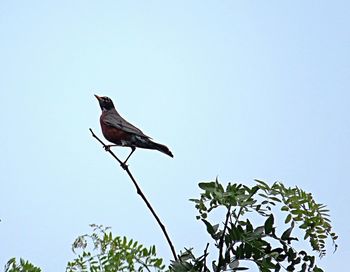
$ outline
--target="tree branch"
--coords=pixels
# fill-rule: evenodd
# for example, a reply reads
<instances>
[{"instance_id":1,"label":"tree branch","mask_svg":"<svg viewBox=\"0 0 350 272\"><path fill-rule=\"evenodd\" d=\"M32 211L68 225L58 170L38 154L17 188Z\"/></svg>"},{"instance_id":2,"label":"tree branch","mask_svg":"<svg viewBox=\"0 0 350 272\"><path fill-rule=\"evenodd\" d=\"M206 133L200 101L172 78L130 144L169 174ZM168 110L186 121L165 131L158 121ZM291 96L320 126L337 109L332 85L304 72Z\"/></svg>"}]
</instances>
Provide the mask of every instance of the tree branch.
<instances>
[{"instance_id":1,"label":"tree branch","mask_svg":"<svg viewBox=\"0 0 350 272\"><path fill-rule=\"evenodd\" d=\"M208 242L204 251L204 257L202 271L205 272L209 271L209 270L206 265L206 259L208 254L207 252L209 245L209 244Z\"/></svg>"},{"instance_id":2,"label":"tree branch","mask_svg":"<svg viewBox=\"0 0 350 272\"><path fill-rule=\"evenodd\" d=\"M223 232L219 242L219 254L218 267L218 271L220 271L223 261L223 257L222 255L224 242L225 234L227 228L228 222L231 212L231 204L227 209L226 219L224 225Z\"/></svg>"},{"instance_id":3,"label":"tree branch","mask_svg":"<svg viewBox=\"0 0 350 272\"><path fill-rule=\"evenodd\" d=\"M164 226L156 213L150 203L145 196L139 186L135 179L131 173L128 167L128 165L124 164L109 148L105 148L107 147L94 133L91 128L89 130L94 138L101 143L101 144L106 150L108 152L117 160L122 168L126 171L133 183L136 189L137 193L142 199L145 203L148 208L149 209L156 220L158 224L162 230L165 237L169 245L173 255L175 262L177 259L177 257L175 249Z\"/></svg>"}]
</instances>

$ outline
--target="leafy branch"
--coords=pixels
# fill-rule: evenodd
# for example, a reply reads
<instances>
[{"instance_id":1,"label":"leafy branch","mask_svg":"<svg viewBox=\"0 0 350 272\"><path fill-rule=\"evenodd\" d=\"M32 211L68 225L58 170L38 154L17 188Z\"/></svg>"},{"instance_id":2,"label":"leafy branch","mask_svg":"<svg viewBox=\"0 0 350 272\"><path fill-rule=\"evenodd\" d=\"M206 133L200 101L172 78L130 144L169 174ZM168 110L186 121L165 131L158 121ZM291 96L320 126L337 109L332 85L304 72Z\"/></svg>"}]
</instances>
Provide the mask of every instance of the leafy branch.
<instances>
[{"instance_id":1,"label":"leafy branch","mask_svg":"<svg viewBox=\"0 0 350 272\"><path fill-rule=\"evenodd\" d=\"M331 223L328 212L329 212L325 205L316 203L311 193L307 193L299 188L298 187L292 188L286 188L282 183L276 182L270 187L264 181L256 180L258 183L258 187L265 193L259 194L269 201L273 201L274 205L278 203L282 203L281 211L288 213L285 219L286 224L291 223L291 227L300 223L299 228L305 231L304 239L308 239L313 250L319 252L319 256L322 257L326 254L325 241L328 237L333 241L334 251L336 251L337 247L336 241L338 237L332 230Z\"/></svg>"},{"instance_id":2,"label":"leafy branch","mask_svg":"<svg viewBox=\"0 0 350 272\"><path fill-rule=\"evenodd\" d=\"M153 268L157 271L162 271L165 267L161 258L157 258L155 246L147 248L132 239L129 240L125 237L113 236L109 229L92 223L93 233L80 236L75 240L72 246L72 249L75 254L78 249L82 252L70 263L69 261L65 272L72 272L79 271L81 272L96 271L152 271L149 269ZM88 250L89 245L93 247L91 250ZM92 252L97 252L93 256Z\"/></svg>"},{"instance_id":3,"label":"leafy branch","mask_svg":"<svg viewBox=\"0 0 350 272\"><path fill-rule=\"evenodd\" d=\"M305 232L304 240L309 238L309 242L313 250L318 251L321 258L326 254L325 241L328 237L332 240L336 249L335 241L337 237L331 228L328 212L324 205L316 203L312 196L297 187L293 188L286 188L282 183L274 183L271 187L264 182L257 180L257 184L251 188L241 184L228 184L225 188L216 180L212 182L203 182L198 185L203 191L198 199L191 199L199 213L196 217L202 221L218 249L219 259L217 266L213 261L213 270L217 272L229 270L233 271L242 270L247 270L248 268L240 266L240 261L253 261L258 267L260 271L279 271L283 269L287 271L293 271L298 267L303 271L313 271L317 272L324 271L315 265L315 257L307 254L305 250L297 251L292 247L292 243L299 240L291 235L295 227L299 222L299 228ZM288 212L285 222L287 228L279 235L276 230L272 209L280 203L282 212ZM223 208L227 210L222 229L219 224L213 224L209 222L208 215L218 208ZM264 224L253 227L252 223L248 218L242 217L248 212L255 212L264 218ZM194 264L199 261L194 257L190 260Z\"/></svg>"}]
</instances>

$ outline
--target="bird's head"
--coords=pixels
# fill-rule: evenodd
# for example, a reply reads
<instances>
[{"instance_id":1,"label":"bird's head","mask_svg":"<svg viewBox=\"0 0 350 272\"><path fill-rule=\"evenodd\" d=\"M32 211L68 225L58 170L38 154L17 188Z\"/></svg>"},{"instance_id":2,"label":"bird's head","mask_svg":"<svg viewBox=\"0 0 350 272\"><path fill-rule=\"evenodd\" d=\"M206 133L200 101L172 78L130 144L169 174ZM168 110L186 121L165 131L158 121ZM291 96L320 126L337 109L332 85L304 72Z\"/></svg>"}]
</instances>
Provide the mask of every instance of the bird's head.
<instances>
[{"instance_id":1,"label":"bird's head","mask_svg":"<svg viewBox=\"0 0 350 272\"><path fill-rule=\"evenodd\" d=\"M103 96L99 96L95 94L94 96L96 97L98 101L102 111L109 110L114 108L114 105L112 101L109 97Z\"/></svg>"}]
</instances>

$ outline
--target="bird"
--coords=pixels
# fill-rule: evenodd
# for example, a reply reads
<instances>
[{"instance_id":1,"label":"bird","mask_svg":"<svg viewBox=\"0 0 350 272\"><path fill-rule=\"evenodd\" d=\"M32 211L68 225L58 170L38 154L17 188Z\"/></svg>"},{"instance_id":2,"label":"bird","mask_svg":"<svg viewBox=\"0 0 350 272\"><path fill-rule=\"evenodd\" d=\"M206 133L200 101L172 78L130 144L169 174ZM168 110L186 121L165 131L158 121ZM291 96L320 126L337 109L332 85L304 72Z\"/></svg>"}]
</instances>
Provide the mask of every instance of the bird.
<instances>
[{"instance_id":1,"label":"bird","mask_svg":"<svg viewBox=\"0 0 350 272\"><path fill-rule=\"evenodd\" d=\"M110 147L115 146L122 146L131 148L131 153L127 157L123 163L124 166L128 160L137 148L150 149L159 151L171 157L174 157L172 153L167 146L152 141L152 138L143 133L140 129L136 127L127 121L119 114L114 105L112 100L106 96L99 96L95 94L95 96L99 103L102 113L100 117L100 122L102 133L106 139L115 145L106 145L105 148L108 151Z\"/></svg>"}]
</instances>

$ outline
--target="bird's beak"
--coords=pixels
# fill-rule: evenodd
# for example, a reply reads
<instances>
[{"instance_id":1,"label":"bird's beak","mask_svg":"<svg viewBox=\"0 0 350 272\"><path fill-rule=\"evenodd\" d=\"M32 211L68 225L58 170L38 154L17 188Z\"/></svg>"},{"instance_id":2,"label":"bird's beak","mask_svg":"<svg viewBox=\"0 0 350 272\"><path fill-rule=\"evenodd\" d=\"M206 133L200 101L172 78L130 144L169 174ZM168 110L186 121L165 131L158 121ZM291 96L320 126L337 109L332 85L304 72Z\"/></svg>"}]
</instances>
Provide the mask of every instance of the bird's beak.
<instances>
[{"instance_id":1,"label":"bird's beak","mask_svg":"<svg viewBox=\"0 0 350 272\"><path fill-rule=\"evenodd\" d=\"M101 101L102 100L101 97L95 94L93 95L98 99L96 100Z\"/></svg>"}]
</instances>

